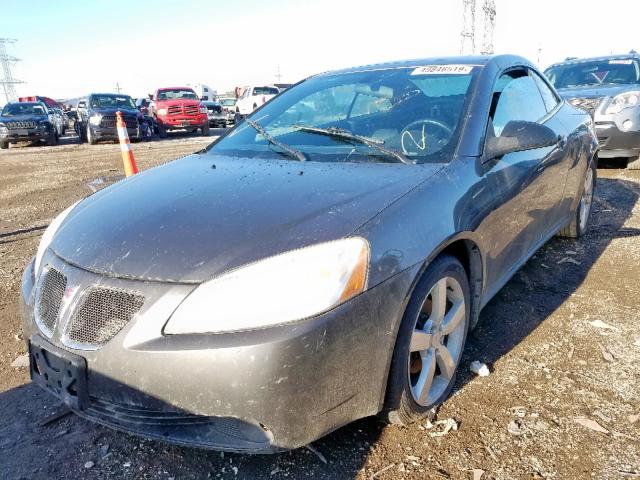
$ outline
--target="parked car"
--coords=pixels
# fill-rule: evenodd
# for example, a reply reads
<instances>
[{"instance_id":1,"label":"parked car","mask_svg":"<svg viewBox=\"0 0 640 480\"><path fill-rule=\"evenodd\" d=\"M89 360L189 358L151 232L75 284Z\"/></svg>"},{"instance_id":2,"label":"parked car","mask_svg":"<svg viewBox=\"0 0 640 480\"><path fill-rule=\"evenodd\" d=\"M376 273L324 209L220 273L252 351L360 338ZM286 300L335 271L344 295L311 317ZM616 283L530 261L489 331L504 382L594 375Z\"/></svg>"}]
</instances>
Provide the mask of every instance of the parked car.
<instances>
[{"instance_id":1,"label":"parked car","mask_svg":"<svg viewBox=\"0 0 640 480\"><path fill-rule=\"evenodd\" d=\"M77 119L77 111L75 110L71 110L71 109L64 112L65 117L66 129L76 130L75 129L75 123Z\"/></svg>"},{"instance_id":2,"label":"parked car","mask_svg":"<svg viewBox=\"0 0 640 480\"><path fill-rule=\"evenodd\" d=\"M11 143L27 141L44 141L48 145L52 146L58 144L59 133L57 121L57 117L54 112L47 107L43 102L38 101L36 102L23 102L9 103L5 105L0 114L0 149L7 149Z\"/></svg>"},{"instance_id":3,"label":"parked car","mask_svg":"<svg viewBox=\"0 0 640 480\"><path fill-rule=\"evenodd\" d=\"M148 138L153 136L158 131L157 122L150 108L151 104L151 100L145 97L136 99L135 104L138 110L142 115L142 120L141 124L144 128L143 127L144 132L142 132L143 136Z\"/></svg>"},{"instance_id":4,"label":"parked car","mask_svg":"<svg viewBox=\"0 0 640 480\"><path fill-rule=\"evenodd\" d=\"M69 207L51 222L23 276L21 308L25 337L29 345L32 378L83 417L117 429L187 445L245 452L269 452L300 447L351 421L378 413L388 421L404 424L421 420L450 393L468 332L477 323L481 309L537 249L555 234L578 238L588 229L595 184L598 143L588 114L564 102L531 63L515 55L426 59L359 67L313 76L284 92L204 150L112 185Z\"/></svg>"},{"instance_id":5,"label":"parked car","mask_svg":"<svg viewBox=\"0 0 640 480\"><path fill-rule=\"evenodd\" d=\"M249 86L244 88L236 103L236 122L252 112L259 107L271 99L280 92L276 86Z\"/></svg>"},{"instance_id":6,"label":"parked car","mask_svg":"<svg viewBox=\"0 0 640 480\"><path fill-rule=\"evenodd\" d=\"M64 113L61 108L57 107L53 107L48 110L50 110L54 119L57 131L58 137L65 135L67 126L66 117Z\"/></svg>"},{"instance_id":7,"label":"parked car","mask_svg":"<svg viewBox=\"0 0 640 480\"><path fill-rule=\"evenodd\" d=\"M227 125L232 125L235 121L235 115L236 105L237 99L232 97L221 97L219 100L220 103L226 116Z\"/></svg>"},{"instance_id":8,"label":"parked car","mask_svg":"<svg viewBox=\"0 0 640 480\"><path fill-rule=\"evenodd\" d=\"M143 115L137 110L131 96L117 93L92 93L87 97L86 101L80 102L78 106L79 117L76 125L76 129L81 141L85 141L92 145L102 140L118 140L116 120L116 112L120 110L127 128L127 132L131 141L136 141L142 138L140 124Z\"/></svg>"},{"instance_id":9,"label":"parked car","mask_svg":"<svg viewBox=\"0 0 640 480\"><path fill-rule=\"evenodd\" d=\"M635 52L625 55L614 55L592 58L574 59L552 65L544 72L558 91L568 102L589 112L595 121L595 126L600 145L600 158L625 158L629 169L640 169L640 55Z\"/></svg>"},{"instance_id":10,"label":"parked car","mask_svg":"<svg viewBox=\"0 0 640 480\"><path fill-rule=\"evenodd\" d=\"M222 106L219 102L209 101L203 101L202 103L206 108L208 112L208 119L210 127L216 127L223 128L227 126L227 115L223 110Z\"/></svg>"},{"instance_id":11,"label":"parked car","mask_svg":"<svg viewBox=\"0 0 640 480\"><path fill-rule=\"evenodd\" d=\"M202 103L193 89L189 87L172 87L158 89L155 93L151 105L151 109L157 121L159 137L163 138L167 136L167 132L171 130L182 129L194 132L200 129L203 136L209 136L209 131L208 111Z\"/></svg>"}]
</instances>

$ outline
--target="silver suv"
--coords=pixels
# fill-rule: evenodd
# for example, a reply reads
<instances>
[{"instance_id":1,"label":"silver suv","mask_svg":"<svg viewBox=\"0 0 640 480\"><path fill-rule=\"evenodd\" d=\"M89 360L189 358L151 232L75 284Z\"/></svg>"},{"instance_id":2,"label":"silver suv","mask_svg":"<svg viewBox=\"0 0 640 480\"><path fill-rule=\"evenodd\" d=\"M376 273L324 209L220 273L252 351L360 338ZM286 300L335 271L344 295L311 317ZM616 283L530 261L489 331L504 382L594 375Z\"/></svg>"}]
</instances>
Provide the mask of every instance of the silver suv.
<instances>
[{"instance_id":1,"label":"silver suv","mask_svg":"<svg viewBox=\"0 0 640 480\"><path fill-rule=\"evenodd\" d=\"M599 158L625 158L629 169L640 169L640 55L635 52L624 55L615 55L595 58L571 59L551 66L544 72L557 90L570 104L588 111L593 117L600 147Z\"/></svg>"}]
</instances>

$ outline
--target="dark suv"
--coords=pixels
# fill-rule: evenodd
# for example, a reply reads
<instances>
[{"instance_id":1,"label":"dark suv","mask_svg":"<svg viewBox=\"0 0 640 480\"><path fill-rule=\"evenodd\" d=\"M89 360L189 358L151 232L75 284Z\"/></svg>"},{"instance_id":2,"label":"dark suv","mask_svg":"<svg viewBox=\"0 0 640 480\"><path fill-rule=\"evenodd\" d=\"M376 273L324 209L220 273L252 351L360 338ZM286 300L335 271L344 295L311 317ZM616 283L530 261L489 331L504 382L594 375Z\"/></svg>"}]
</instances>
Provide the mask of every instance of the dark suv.
<instances>
[{"instance_id":1,"label":"dark suv","mask_svg":"<svg viewBox=\"0 0 640 480\"><path fill-rule=\"evenodd\" d=\"M10 143L26 141L44 141L49 145L56 145L58 140L58 134L53 117L54 113L42 102L18 102L5 105L0 115L0 148L4 149L8 148Z\"/></svg>"},{"instance_id":2,"label":"dark suv","mask_svg":"<svg viewBox=\"0 0 640 480\"><path fill-rule=\"evenodd\" d=\"M573 59L553 65L544 72L557 90L569 103L590 113L594 120L600 147L599 158L626 158L629 169L640 169L640 84L640 55L633 52L629 54L580 59Z\"/></svg>"},{"instance_id":3,"label":"dark suv","mask_svg":"<svg viewBox=\"0 0 640 480\"><path fill-rule=\"evenodd\" d=\"M87 97L85 107L78 110L79 117L75 127L82 141L87 141L90 145L102 140L117 140L116 115L117 110L121 112L126 125L129 138L133 141L139 140L142 136L140 125L143 119L142 114L137 109L131 97L127 95L108 93L92 93Z\"/></svg>"}]
</instances>

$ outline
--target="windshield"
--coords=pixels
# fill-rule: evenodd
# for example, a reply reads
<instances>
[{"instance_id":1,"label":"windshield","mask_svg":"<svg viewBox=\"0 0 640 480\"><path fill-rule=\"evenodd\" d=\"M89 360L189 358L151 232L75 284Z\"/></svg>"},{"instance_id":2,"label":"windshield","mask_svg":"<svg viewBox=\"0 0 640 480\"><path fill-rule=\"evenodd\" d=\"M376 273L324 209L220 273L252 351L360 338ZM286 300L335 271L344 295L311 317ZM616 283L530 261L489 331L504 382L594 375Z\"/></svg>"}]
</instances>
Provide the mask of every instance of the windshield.
<instances>
[{"instance_id":1,"label":"windshield","mask_svg":"<svg viewBox=\"0 0 640 480\"><path fill-rule=\"evenodd\" d=\"M566 88L592 86L612 84L635 84L640 83L640 67L637 60L631 59L612 59L603 61L592 61L561 65L550 68L545 72L551 83L557 88Z\"/></svg>"},{"instance_id":2,"label":"windshield","mask_svg":"<svg viewBox=\"0 0 640 480\"><path fill-rule=\"evenodd\" d=\"M193 90L189 89L170 89L166 90L162 90L158 92L158 100L181 99L196 99L198 98L196 94Z\"/></svg>"},{"instance_id":3,"label":"windshield","mask_svg":"<svg viewBox=\"0 0 640 480\"><path fill-rule=\"evenodd\" d=\"M277 88L273 87L268 87L264 86L266 87L254 87L253 91L253 95L276 95L280 92Z\"/></svg>"},{"instance_id":4,"label":"windshield","mask_svg":"<svg viewBox=\"0 0 640 480\"><path fill-rule=\"evenodd\" d=\"M234 99L221 99L221 104L224 106L233 106L236 104L236 100Z\"/></svg>"},{"instance_id":5,"label":"windshield","mask_svg":"<svg viewBox=\"0 0 640 480\"><path fill-rule=\"evenodd\" d=\"M135 109L135 106L131 97L124 95L110 95L107 94L103 95L91 95L89 102L91 108L122 108Z\"/></svg>"},{"instance_id":6,"label":"windshield","mask_svg":"<svg viewBox=\"0 0 640 480\"><path fill-rule=\"evenodd\" d=\"M45 115L46 113L44 106L40 104L26 103L15 103L6 105L2 111L1 115L5 117L23 115Z\"/></svg>"},{"instance_id":7,"label":"windshield","mask_svg":"<svg viewBox=\"0 0 640 480\"><path fill-rule=\"evenodd\" d=\"M302 152L308 160L317 161L377 162L394 160L377 145L401 155L413 163L448 161L457 143L459 125L469 92L479 67L465 66L454 74L427 67L412 67L322 75L307 80L285 91L248 118L261 126L272 139ZM246 122L214 145L211 150L226 154L248 157L279 157L283 150ZM359 136L367 142L350 139L345 133Z\"/></svg>"}]
</instances>

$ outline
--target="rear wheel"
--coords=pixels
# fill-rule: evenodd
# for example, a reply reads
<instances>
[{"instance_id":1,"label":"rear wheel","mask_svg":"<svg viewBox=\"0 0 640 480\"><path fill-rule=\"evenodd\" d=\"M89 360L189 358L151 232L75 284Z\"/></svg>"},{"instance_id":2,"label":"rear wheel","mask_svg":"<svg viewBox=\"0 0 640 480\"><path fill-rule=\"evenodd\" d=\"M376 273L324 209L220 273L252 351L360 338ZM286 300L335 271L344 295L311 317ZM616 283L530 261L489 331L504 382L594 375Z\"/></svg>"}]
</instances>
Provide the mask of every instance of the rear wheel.
<instances>
[{"instance_id":1,"label":"rear wheel","mask_svg":"<svg viewBox=\"0 0 640 480\"><path fill-rule=\"evenodd\" d=\"M588 229L591 215L597 172L595 162L592 161L585 174L580 200L576 209L570 222L558 232L558 236L569 238L578 238L584 235Z\"/></svg>"},{"instance_id":2,"label":"rear wheel","mask_svg":"<svg viewBox=\"0 0 640 480\"><path fill-rule=\"evenodd\" d=\"M448 255L441 255L429 266L416 287L403 318L398 334L389 374L387 394L383 414L389 422L406 425L424 418L432 407L444 401L454 385L456 372L466 340L470 315L470 288L465 270L457 259Z\"/></svg>"}]
</instances>

